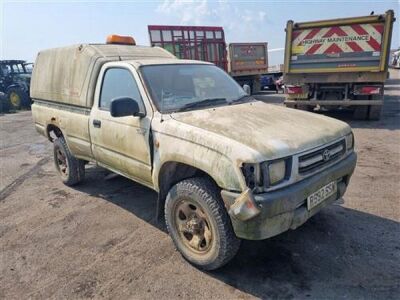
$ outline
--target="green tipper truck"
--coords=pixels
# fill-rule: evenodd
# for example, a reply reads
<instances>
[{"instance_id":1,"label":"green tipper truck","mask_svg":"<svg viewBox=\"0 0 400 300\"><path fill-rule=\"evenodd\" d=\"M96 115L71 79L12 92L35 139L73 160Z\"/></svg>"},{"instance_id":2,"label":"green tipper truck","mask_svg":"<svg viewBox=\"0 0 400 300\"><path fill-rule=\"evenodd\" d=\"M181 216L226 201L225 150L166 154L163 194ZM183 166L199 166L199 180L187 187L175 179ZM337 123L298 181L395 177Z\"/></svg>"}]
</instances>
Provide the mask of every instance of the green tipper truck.
<instances>
[{"instance_id":1,"label":"green tipper truck","mask_svg":"<svg viewBox=\"0 0 400 300\"><path fill-rule=\"evenodd\" d=\"M325 109L343 107L348 107L354 110L354 117L358 119L365 119L376 120L380 118L384 95L384 83L388 75L388 63L393 23L395 20L393 11L389 10L385 14L360 17L297 23L288 20L286 31L284 82L286 95L285 106L305 110L312 110L316 107Z\"/></svg>"}]
</instances>

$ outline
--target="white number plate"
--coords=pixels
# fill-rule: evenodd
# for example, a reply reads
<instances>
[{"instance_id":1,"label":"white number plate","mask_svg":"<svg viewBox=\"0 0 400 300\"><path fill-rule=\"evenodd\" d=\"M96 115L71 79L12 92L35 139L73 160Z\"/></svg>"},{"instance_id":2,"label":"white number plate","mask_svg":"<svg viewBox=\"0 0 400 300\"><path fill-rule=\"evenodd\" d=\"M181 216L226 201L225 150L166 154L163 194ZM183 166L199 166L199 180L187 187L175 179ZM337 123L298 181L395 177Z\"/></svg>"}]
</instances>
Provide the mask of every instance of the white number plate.
<instances>
[{"instance_id":1,"label":"white number plate","mask_svg":"<svg viewBox=\"0 0 400 300\"><path fill-rule=\"evenodd\" d=\"M332 195L336 193L337 189L337 184L336 182L332 182L324 186L317 191L310 195L307 199L307 204L308 210L310 210L319 204Z\"/></svg>"}]
</instances>

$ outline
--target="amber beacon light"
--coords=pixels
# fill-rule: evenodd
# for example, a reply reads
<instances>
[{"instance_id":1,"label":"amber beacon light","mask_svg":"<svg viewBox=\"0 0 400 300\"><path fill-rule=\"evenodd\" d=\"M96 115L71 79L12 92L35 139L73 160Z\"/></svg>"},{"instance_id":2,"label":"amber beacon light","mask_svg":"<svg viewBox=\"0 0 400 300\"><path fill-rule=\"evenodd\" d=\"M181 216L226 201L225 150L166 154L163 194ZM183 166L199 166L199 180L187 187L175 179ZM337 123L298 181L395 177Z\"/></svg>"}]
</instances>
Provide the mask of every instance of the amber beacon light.
<instances>
[{"instance_id":1,"label":"amber beacon light","mask_svg":"<svg viewBox=\"0 0 400 300\"><path fill-rule=\"evenodd\" d=\"M106 43L108 44L112 44L129 45L136 45L136 43L133 37L129 36L123 36L112 34L113 35L108 35L107 38Z\"/></svg>"}]
</instances>

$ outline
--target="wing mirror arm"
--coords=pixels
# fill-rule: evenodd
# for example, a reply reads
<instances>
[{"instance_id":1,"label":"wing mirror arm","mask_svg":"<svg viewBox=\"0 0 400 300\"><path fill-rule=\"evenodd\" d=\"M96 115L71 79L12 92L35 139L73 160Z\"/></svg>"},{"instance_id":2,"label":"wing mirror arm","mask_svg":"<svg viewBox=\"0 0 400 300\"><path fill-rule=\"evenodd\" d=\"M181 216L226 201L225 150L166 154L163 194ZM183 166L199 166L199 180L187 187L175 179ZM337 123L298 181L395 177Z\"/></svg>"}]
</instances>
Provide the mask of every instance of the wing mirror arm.
<instances>
[{"instance_id":1,"label":"wing mirror arm","mask_svg":"<svg viewBox=\"0 0 400 300\"><path fill-rule=\"evenodd\" d=\"M245 91L247 95L251 95L251 89L249 85L245 84L243 86L243 90Z\"/></svg>"}]
</instances>

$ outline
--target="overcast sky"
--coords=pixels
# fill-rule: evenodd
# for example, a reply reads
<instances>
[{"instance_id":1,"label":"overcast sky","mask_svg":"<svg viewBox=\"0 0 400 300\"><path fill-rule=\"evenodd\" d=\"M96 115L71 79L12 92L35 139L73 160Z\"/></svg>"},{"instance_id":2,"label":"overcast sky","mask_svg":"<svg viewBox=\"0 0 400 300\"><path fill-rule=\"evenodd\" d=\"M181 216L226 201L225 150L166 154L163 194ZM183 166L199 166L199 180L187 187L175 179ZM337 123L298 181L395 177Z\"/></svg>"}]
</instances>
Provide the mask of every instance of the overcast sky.
<instances>
[{"instance_id":1,"label":"overcast sky","mask_svg":"<svg viewBox=\"0 0 400 300\"><path fill-rule=\"evenodd\" d=\"M396 0L380 1L359 0L347 1L338 0L326 1L322 0L316 1L209 1L205 0L199 1L167 0L161 1L18 1L0 0L0 59L22 59L33 61L38 51L42 49L63 46L72 44L94 42L104 42L107 35L113 33L134 36L138 44L150 45L146 26L150 24L169 25L211 25L224 27L227 42L268 42L269 49L274 50L269 53L270 65L282 63L284 42L285 37L284 30L287 20L304 21L365 15L369 15L372 10L379 15L389 9L393 9L398 18L400 2ZM393 35L392 48L399 48L399 21L396 21Z\"/></svg>"}]
</instances>

